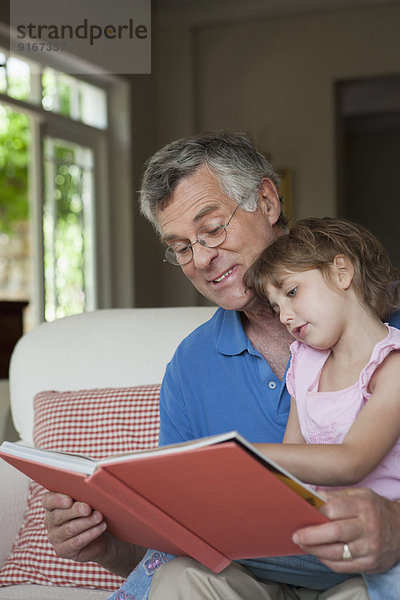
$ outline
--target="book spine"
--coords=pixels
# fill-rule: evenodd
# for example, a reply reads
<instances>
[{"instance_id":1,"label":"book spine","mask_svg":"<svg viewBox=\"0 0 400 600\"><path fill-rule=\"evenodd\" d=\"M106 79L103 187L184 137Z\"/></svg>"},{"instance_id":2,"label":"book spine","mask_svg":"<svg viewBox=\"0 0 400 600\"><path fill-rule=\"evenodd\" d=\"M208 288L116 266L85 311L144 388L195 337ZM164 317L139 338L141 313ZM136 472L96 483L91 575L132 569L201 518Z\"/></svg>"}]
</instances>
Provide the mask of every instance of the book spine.
<instances>
[{"instance_id":1,"label":"book spine","mask_svg":"<svg viewBox=\"0 0 400 600\"><path fill-rule=\"evenodd\" d=\"M231 560L193 532L170 516L107 470L104 465L86 480L92 489L97 489L103 498L109 498L109 506L113 506L114 511L120 511L120 514L125 514L127 520L131 522L128 534L126 528L118 527L118 519L112 519L109 529L115 536L140 545L148 545L145 539L135 541L135 526L149 534L149 539L156 540L154 549L169 552L171 547L179 551L179 555L186 555L193 558L214 572L219 573L230 564ZM106 519L108 513L104 510Z\"/></svg>"}]
</instances>

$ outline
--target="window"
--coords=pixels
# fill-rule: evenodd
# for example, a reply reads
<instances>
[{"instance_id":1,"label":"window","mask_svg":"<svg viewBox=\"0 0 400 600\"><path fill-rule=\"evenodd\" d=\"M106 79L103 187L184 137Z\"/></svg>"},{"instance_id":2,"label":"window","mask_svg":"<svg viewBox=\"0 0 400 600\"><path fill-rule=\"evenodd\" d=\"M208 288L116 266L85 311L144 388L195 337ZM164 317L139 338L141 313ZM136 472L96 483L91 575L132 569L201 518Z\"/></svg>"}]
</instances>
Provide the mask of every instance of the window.
<instances>
[{"instance_id":1,"label":"window","mask_svg":"<svg viewBox=\"0 0 400 600\"><path fill-rule=\"evenodd\" d=\"M109 199L107 191L115 175L112 162L115 146L110 150L111 131L116 122L109 124L109 116L122 111L111 105L127 91L118 80L88 81L48 66L35 64L35 70L28 61L15 58L0 47L0 299L29 300L26 326L30 328L44 318L48 320L110 305L112 285L110 267ZM126 200L130 181L113 183L114 190L121 186L120 196Z\"/></svg>"}]
</instances>

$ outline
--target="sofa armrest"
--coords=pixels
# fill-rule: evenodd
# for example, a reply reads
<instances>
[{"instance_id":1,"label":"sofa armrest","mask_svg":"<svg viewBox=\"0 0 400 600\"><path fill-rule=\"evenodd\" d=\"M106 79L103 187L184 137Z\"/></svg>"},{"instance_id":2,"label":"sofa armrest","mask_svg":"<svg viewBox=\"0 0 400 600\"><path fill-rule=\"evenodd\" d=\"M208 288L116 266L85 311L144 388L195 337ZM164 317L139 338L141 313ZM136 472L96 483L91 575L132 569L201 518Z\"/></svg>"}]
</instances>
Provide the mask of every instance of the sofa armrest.
<instances>
[{"instance_id":1,"label":"sofa armrest","mask_svg":"<svg viewBox=\"0 0 400 600\"><path fill-rule=\"evenodd\" d=\"M9 554L22 524L26 508L27 499L30 480L3 460L0 459L0 529L1 533L0 540L0 565L2 565Z\"/></svg>"}]
</instances>

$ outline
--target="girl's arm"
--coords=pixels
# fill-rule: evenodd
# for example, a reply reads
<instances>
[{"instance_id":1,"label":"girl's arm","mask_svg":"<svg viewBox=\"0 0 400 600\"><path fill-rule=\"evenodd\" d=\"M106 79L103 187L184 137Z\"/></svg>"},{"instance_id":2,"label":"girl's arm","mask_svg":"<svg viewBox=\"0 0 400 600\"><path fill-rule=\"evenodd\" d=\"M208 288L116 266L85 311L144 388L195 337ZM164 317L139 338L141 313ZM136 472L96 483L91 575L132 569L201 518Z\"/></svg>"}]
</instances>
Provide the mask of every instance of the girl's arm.
<instances>
[{"instance_id":1,"label":"girl's arm","mask_svg":"<svg viewBox=\"0 0 400 600\"><path fill-rule=\"evenodd\" d=\"M296 402L294 398L291 398L290 410L285 432L283 439L283 444L304 444L306 443L302 434L298 417ZM276 444L270 444L274 446Z\"/></svg>"},{"instance_id":2,"label":"girl's arm","mask_svg":"<svg viewBox=\"0 0 400 600\"><path fill-rule=\"evenodd\" d=\"M291 435L285 436L283 444L256 444L259 450L303 481L310 484L339 486L356 484L374 470L392 448L400 436L400 352L395 352L390 354L375 372L369 385L372 395L360 413L341 444L312 444L290 443Z\"/></svg>"}]
</instances>

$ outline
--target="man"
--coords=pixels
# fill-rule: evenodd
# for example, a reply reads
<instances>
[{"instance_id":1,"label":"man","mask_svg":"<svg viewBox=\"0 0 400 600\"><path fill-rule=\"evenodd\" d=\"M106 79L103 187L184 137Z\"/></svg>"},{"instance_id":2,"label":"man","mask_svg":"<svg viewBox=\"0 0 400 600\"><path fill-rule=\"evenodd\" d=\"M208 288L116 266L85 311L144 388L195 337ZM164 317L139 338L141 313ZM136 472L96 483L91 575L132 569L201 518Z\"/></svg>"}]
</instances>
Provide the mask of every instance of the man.
<instances>
[{"instance_id":1,"label":"man","mask_svg":"<svg viewBox=\"0 0 400 600\"><path fill-rule=\"evenodd\" d=\"M148 163L141 191L141 210L153 224L166 245L166 260L181 268L199 292L221 307L210 321L198 329L181 344L167 369L163 384L160 405L161 423L160 444L173 443L235 429L252 442L262 441L279 442L283 436L289 408L289 399L284 383L291 339L279 320L243 284L243 276L258 254L274 237L283 233L285 222L281 215L277 175L271 166L243 135L206 133L172 143L157 153ZM333 494L324 511L332 523L297 532L295 540L305 552L311 552L335 571L350 573L390 569L400 558L400 504L387 501L366 490L351 490ZM189 559L178 558L161 567L155 574L150 595L151 600L174 598L250 598L255 600L285 598L368 598L364 584L359 576L321 595L309 590L295 590L287 586L259 581L240 565L234 564L217 577ZM103 534L106 527L100 514L83 504L57 494L48 494L44 499L50 540L59 555L81 561L95 560L116 573L126 575L143 556L144 549L134 547Z\"/></svg>"}]
</instances>

